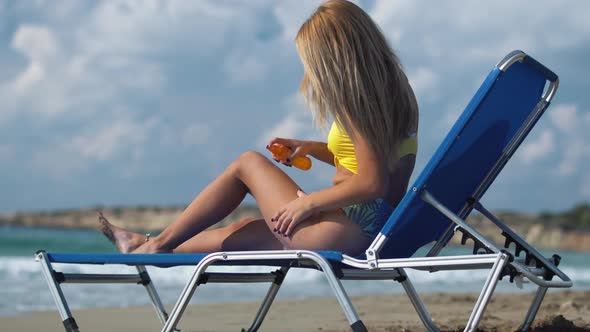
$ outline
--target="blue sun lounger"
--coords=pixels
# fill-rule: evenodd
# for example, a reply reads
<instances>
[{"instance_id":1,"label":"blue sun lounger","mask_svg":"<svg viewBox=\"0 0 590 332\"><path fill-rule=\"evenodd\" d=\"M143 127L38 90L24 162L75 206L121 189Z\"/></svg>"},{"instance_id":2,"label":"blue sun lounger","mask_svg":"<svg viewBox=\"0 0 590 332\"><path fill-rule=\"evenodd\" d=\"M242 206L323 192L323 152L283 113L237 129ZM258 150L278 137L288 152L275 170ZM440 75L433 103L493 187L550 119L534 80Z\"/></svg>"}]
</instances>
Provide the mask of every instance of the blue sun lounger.
<instances>
[{"instance_id":1,"label":"blue sun lounger","mask_svg":"<svg viewBox=\"0 0 590 332\"><path fill-rule=\"evenodd\" d=\"M547 259L483 206L480 199L548 106L558 87L558 76L523 52L515 51L505 57L491 72L374 241L361 257L351 257L339 252L298 250L280 251L222 252L206 254L81 254L38 252L36 256L41 265L67 331L78 331L78 327L69 309L61 289L63 283L89 282L138 283L145 286L163 325L162 331L174 331L198 285L219 282L270 282L271 286L253 322L247 331L256 331L260 326L289 270L299 268L313 268L323 272L335 294L353 331L367 331L347 295L340 281L345 279L368 280L394 280L401 283L425 327L429 331L439 331L407 276L405 269L427 271L488 269L489 273L464 331L475 331L499 280L506 276L511 283L516 278L526 278L538 286L536 294L519 330L526 331L534 319L548 288L566 288L572 286L572 281L557 267L561 258L557 255ZM167 314L144 266L170 267L180 265L196 266L194 273L187 283L171 313ZM78 264L123 264L137 267L137 274L69 274L56 271L53 263ZM466 222L466 218L475 208L491 223L497 226L506 241L500 245L492 242ZM206 272L211 265L249 265L277 267L276 271L265 273ZM473 245L472 255L440 256L441 251L457 232L462 236L462 243ZM428 254L423 257L412 257L418 249L431 244Z\"/></svg>"}]
</instances>

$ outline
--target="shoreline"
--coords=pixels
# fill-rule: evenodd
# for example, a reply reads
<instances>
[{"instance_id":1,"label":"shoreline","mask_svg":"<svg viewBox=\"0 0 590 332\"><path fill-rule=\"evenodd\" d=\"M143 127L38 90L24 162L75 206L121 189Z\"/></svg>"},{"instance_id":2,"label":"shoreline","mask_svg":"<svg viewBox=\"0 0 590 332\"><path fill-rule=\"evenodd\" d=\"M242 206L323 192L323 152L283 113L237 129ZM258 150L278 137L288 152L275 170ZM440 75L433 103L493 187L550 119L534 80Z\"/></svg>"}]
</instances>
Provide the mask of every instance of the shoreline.
<instances>
[{"instance_id":1,"label":"shoreline","mask_svg":"<svg viewBox=\"0 0 590 332\"><path fill-rule=\"evenodd\" d=\"M274 303L259 331L351 331L336 298L323 297L300 300L278 300ZM404 294L352 297L353 304L369 331L423 331L424 329L408 298ZM590 291L566 291L549 291L533 325L533 331L590 331ZM249 327L259 307L259 302L239 302L238 303L190 304L178 326L182 331L237 331ZM115 330L120 331L143 330L158 330L162 327L151 305L125 308L99 308L71 310L82 331L96 331ZM424 302L436 324L444 331L456 331L464 328L478 295L474 293L433 293L423 295ZM523 319L534 294L529 292L524 294L496 294L492 299L479 326L482 331L512 331L517 330ZM7 330L44 331L64 331L58 312L54 310L23 314L18 316L0 317L0 325ZM167 305L167 310L171 311L171 305Z\"/></svg>"}]
</instances>

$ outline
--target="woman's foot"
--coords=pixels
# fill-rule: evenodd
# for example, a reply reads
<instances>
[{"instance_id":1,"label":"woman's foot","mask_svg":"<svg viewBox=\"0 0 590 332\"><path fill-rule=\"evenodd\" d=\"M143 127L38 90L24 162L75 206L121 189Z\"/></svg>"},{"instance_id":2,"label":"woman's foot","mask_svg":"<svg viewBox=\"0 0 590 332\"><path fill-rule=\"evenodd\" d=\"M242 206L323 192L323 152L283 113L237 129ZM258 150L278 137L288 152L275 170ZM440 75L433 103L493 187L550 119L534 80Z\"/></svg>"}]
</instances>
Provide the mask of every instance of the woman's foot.
<instances>
[{"instance_id":1,"label":"woman's foot","mask_svg":"<svg viewBox=\"0 0 590 332\"><path fill-rule=\"evenodd\" d=\"M146 235L135 233L113 225L103 216L102 212L99 212L99 217L100 229L103 234L114 244L121 253L131 253L143 244L147 242L148 238Z\"/></svg>"}]
</instances>

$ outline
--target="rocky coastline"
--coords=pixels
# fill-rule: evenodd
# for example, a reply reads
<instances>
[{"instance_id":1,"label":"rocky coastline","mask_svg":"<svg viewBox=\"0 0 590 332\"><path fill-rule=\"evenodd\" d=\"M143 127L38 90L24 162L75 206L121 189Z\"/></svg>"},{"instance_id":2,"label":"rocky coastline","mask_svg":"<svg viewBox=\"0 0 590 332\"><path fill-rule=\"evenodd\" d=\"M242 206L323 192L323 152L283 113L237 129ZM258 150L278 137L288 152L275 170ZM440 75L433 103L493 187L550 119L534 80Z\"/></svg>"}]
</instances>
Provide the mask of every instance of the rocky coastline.
<instances>
[{"instance_id":1,"label":"rocky coastline","mask_svg":"<svg viewBox=\"0 0 590 332\"><path fill-rule=\"evenodd\" d=\"M28 227L69 228L86 229L92 229L97 227L97 211L102 211L112 223L130 229L143 232L156 232L162 229L182 212L183 207L135 206L137 207L100 207L39 212L18 212L0 215L0 225ZM545 249L583 251L590 251L590 230L583 227L575 227L575 223L567 222L553 222L547 220L547 216L540 214L536 215L510 212L498 212L498 216L530 243L539 248ZM479 231L500 245L505 241L499 230L491 223L478 214L473 214L467 219L470 224L476 226ZM220 227L245 218L261 218L261 214L255 206L247 205L238 208L228 216L220 223L211 227ZM461 234L456 234L452 241L458 245L461 240Z\"/></svg>"}]
</instances>

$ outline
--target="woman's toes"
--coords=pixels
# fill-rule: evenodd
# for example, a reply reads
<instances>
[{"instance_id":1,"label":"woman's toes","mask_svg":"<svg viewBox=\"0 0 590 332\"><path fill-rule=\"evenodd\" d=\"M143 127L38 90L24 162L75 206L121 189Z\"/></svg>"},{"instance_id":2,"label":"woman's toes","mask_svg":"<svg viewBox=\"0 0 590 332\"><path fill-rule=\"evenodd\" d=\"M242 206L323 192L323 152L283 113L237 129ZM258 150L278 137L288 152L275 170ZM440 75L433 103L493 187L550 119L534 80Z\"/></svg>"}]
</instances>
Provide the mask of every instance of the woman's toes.
<instances>
[{"instance_id":1,"label":"woman's toes","mask_svg":"<svg viewBox=\"0 0 590 332\"><path fill-rule=\"evenodd\" d=\"M111 225L108 221L102 214L103 213L99 212L99 219L101 233L102 232L112 243L116 244L116 239L112 230Z\"/></svg>"}]
</instances>

